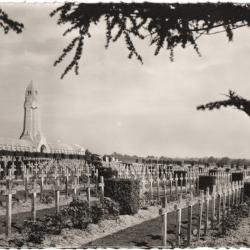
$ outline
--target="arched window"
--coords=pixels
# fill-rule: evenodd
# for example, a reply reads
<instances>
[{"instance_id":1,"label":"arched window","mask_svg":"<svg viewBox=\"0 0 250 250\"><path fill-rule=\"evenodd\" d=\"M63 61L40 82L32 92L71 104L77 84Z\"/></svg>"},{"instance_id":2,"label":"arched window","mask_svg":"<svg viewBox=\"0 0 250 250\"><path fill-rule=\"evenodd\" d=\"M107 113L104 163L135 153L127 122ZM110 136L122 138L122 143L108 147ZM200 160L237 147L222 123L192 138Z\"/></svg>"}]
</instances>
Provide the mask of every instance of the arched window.
<instances>
[{"instance_id":1,"label":"arched window","mask_svg":"<svg viewBox=\"0 0 250 250\"><path fill-rule=\"evenodd\" d=\"M43 153L47 152L46 146L44 145L42 145L40 149L40 152Z\"/></svg>"}]
</instances>

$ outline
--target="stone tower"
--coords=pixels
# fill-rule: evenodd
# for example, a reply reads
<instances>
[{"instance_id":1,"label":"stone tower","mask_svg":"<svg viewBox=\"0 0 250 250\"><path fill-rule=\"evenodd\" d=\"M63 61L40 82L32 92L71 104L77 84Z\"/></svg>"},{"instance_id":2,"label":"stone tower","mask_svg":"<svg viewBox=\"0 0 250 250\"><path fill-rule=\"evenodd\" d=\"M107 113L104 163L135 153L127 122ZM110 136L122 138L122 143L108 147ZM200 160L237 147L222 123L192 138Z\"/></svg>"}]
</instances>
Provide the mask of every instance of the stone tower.
<instances>
[{"instance_id":1,"label":"stone tower","mask_svg":"<svg viewBox=\"0 0 250 250\"><path fill-rule=\"evenodd\" d=\"M31 82L26 89L25 94L24 110L24 114L23 131L20 137L20 139L31 141L34 145L37 151L48 152L49 147L48 146L45 138L42 133L40 119L39 113L38 96L38 92L34 85L32 81Z\"/></svg>"}]
</instances>

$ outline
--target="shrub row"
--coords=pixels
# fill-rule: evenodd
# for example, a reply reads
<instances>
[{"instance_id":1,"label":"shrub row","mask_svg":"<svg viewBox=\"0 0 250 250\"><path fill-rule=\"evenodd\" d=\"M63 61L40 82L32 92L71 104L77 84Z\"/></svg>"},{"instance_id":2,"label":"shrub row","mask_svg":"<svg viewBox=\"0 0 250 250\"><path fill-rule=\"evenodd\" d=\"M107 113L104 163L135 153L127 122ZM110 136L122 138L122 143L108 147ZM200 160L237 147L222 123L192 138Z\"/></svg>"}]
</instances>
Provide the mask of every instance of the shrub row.
<instances>
[{"instance_id":1,"label":"shrub row","mask_svg":"<svg viewBox=\"0 0 250 250\"><path fill-rule=\"evenodd\" d=\"M199 176L199 190L207 191L206 190L208 186L210 190L210 192L212 192L213 186L214 185L216 184L216 176Z\"/></svg>"},{"instance_id":2,"label":"shrub row","mask_svg":"<svg viewBox=\"0 0 250 250\"><path fill-rule=\"evenodd\" d=\"M238 172L236 173L232 173L232 181L242 181L244 177L244 176L243 172Z\"/></svg>"},{"instance_id":3,"label":"shrub row","mask_svg":"<svg viewBox=\"0 0 250 250\"><path fill-rule=\"evenodd\" d=\"M21 234L21 238L17 238L14 243L19 247L23 245L27 242L31 242L37 244L41 244L45 238L45 234L60 234L63 228L67 228L86 229L90 223L97 223L101 220L106 219L114 219L118 218L119 214L119 203L115 202L109 198L104 198L103 204L97 203L90 207L87 201L84 201L77 198L74 198L67 208L62 209L58 215L46 216L41 220L37 220L36 222L30 221L25 221Z\"/></svg>"},{"instance_id":4,"label":"shrub row","mask_svg":"<svg viewBox=\"0 0 250 250\"><path fill-rule=\"evenodd\" d=\"M105 182L104 196L109 197L113 200L119 203L120 207L120 213L123 214L135 214L137 213L139 209L140 199L139 195L140 193L140 189L139 180L123 179L106 179Z\"/></svg>"},{"instance_id":5,"label":"shrub row","mask_svg":"<svg viewBox=\"0 0 250 250\"><path fill-rule=\"evenodd\" d=\"M99 166L98 171L99 176L103 176L104 179L109 179L115 177L119 176L118 175L118 171L113 169L110 167L100 167Z\"/></svg>"}]
</instances>

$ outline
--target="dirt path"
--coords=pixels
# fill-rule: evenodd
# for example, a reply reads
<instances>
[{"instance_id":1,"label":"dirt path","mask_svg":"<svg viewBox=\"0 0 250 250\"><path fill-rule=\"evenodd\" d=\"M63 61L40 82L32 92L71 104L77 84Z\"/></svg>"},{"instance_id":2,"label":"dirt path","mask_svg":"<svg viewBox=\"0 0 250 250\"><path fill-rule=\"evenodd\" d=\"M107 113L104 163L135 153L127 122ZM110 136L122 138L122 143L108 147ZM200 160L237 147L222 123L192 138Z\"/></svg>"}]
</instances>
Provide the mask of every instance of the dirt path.
<instances>
[{"instance_id":1,"label":"dirt path","mask_svg":"<svg viewBox=\"0 0 250 250\"><path fill-rule=\"evenodd\" d=\"M161 247L161 216L156 218L142 223L125 229L113 234L88 243L82 246L84 248L91 248L100 247L104 248L109 247L115 248L120 247L124 247L128 248L133 247L140 247L144 248ZM170 213L168 216L168 244L172 245L175 239L176 222L176 218L174 213ZM187 228L186 226L188 222L184 219L183 221L182 230L183 235L185 235L185 231ZM185 208L182 213L183 218L187 218L187 211Z\"/></svg>"},{"instance_id":2,"label":"dirt path","mask_svg":"<svg viewBox=\"0 0 250 250\"><path fill-rule=\"evenodd\" d=\"M159 216L158 218L151 220L129 228L125 229L113 234L99 239L82 246L84 248L93 248L100 247L105 248L110 247L115 248L119 247L124 248L124 247L128 248L135 247L156 247L161 245L161 226L160 228L161 219Z\"/></svg>"},{"instance_id":3,"label":"dirt path","mask_svg":"<svg viewBox=\"0 0 250 250\"><path fill-rule=\"evenodd\" d=\"M105 237L99 239L89 243L82 246L84 248L93 248L100 247L104 248L109 247L116 248L120 247L133 248L131 247L148 248L161 247L161 218L159 217L157 218L126 229ZM250 247L250 218L246 218L241 221L239 228L237 230L233 230L226 236L216 237L211 230L208 236L202 236L200 242L196 241L195 236L193 236L193 242L191 243L191 247L214 247L212 248L228 247L226 248L232 247L236 248L243 247ZM175 240L175 216L171 215L168 219L168 247L173 247ZM182 234L186 229L185 225L182 229Z\"/></svg>"}]
</instances>

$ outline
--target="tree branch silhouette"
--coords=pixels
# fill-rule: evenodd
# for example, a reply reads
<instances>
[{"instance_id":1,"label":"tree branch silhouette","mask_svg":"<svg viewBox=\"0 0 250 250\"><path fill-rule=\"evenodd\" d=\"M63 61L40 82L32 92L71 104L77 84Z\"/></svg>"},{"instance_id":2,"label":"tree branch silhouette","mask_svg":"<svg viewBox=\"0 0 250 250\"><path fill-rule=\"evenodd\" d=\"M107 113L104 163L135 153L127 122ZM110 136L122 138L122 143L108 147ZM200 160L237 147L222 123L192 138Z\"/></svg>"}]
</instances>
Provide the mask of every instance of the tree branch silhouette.
<instances>
[{"instance_id":1,"label":"tree branch silhouette","mask_svg":"<svg viewBox=\"0 0 250 250\"><path fill-rule=\"evenodd\" d=\"M0 8L0 30L2 27L4 34L6 34L11 30L17 33L17 34L22 32L24 25L21 23L13 20L9 18L7 14Z\"/></svg>"},{"instance_id":2,"label":"tree branch silhouette","mask_svg":"<svg viewBox=\"0 0 250 250\"><path fill-rule=\"evenodd\" d=\"M185 4L173 3L175 4L143 2L145 3L66 3L62 6L54 10L50 15L52 17L58 14L57 25L64 25L68 27L63 34L64 36L70 33L76 33L75 37L63 51L59 58L55 61L54 67L65 60L66 56L70 53L74 53L73 57L61 76L62 79L69 71L74 70L77 75L79 72L79 62L82 56L85 39L91 37L91 24L98 25L102 19L106 24L106 40L105 49L109 48L110 44L122 39L128 51L128 58L130 59L134 57L143 64L143 59L132 40L150 38L149 46L154 47L154 55L158 55L164 48L169 51L169 57L172 62L174 59L174 50L178 45L185 49L187 45L191 45L199 56L201 55L198 47L197 40L202 36L211 34L211 31L217 32L217 28L221 28L220 32L225 32L229 41L233 41L233 30L243 26L250 26L250 4L221 3L207 3Z\"/></svg>"},{"instance_id":3,"label":"tree branch silhouette","mask_svg":"<svg viewBox=\"0 0 250 250\"><path fill-rule=\"evenodd\" d=\"M250 101L245 99L242 97L237 95L234 91L230 90L229 89L229 94L225 96L229 97L228 98L228 100L218 101L208 103L204 105L201 105L197 107L197 110L210 110L219 109L222 107L233 107L239 110L244 111L249 117L250 115Z\"/></svg>"}]
</instances>

